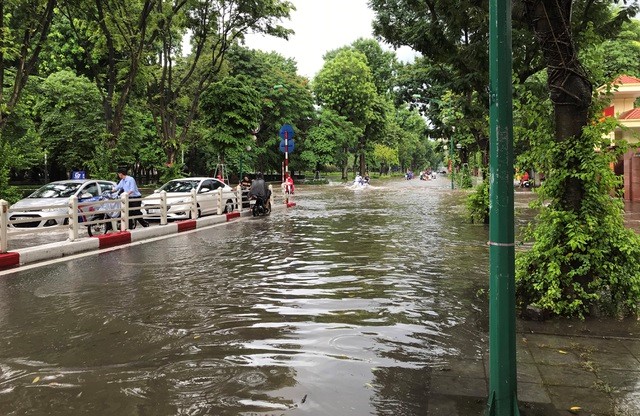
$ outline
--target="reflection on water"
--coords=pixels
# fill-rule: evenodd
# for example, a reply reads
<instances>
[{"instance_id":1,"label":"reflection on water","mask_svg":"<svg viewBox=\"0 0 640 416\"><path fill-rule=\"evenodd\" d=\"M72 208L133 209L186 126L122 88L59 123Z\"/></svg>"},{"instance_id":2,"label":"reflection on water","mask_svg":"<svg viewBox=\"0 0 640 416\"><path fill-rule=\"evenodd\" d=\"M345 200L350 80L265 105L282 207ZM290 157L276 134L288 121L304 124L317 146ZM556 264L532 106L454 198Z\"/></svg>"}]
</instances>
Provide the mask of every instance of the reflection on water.
<instances>
[{"instance_id":1,"label":"reflection on water","mask_svg":"<svg viewBox=\"0 0 640 416\"><path fill-rule=\"evenodd\" d=\"M460 220L465 206L458 192L452 192L446 179L431 181L400 181L356 192L338 184L320 187L298 186L297 208L216 228L14 274L0 280L0 414L61 415L366 415L426 415L430 372L443 368L451 358L479 359L486 350L486 297L476 295L488 286L487 228Z\"/></svg>"}]
</instances>

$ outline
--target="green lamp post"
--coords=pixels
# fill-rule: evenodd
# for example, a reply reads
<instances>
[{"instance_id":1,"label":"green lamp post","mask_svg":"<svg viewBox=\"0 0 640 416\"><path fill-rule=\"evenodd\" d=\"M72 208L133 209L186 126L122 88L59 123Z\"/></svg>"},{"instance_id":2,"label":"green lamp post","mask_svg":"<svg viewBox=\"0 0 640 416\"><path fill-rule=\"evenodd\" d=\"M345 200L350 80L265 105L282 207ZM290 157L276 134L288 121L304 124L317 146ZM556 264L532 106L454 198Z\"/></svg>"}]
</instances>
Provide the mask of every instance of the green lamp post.
<instances>
[{"instance_id":1,"label":"green lamp post","mask_svg":"<svg viewBox=\"0 0 640 416\"><path fill-rule=\"evenodd\" d=\"M449 159L451 182L451 188L453 191L454 187L454 176L453 157L453 153L454 145L453 136L452 134L450 138L449 155Z\"/></svg>"}]
</instances>

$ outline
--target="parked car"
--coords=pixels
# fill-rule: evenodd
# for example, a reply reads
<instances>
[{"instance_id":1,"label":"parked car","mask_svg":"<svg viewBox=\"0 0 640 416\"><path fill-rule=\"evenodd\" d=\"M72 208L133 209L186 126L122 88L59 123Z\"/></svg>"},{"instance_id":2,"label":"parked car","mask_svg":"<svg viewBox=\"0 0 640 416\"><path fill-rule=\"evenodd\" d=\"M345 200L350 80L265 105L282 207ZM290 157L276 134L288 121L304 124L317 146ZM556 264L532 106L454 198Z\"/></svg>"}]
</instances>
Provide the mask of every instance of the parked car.
<instances>
[{"instance_id":1,"label":"parked car","mask_svg":"<svg viewBox=\"0 0 640 416\"><path fill-rule=\"evenodd\" d=\"M197 213L198 217L217 213L218 203L218 189L222 188L223 213L233 212L237 205L235 192L230 186L215 178L207 177L191 177L171 180L163 185L152 194L142 199L142 208L146 218L153 219L160 219L161 215L160 208L160 192L165 191L167 198L167 216L169 220L191 219L191 190L196 189Z\"/></svg>"},{"instance_id":2,"label":"parked car","mask_svg":"<svg viewBox=\"0 0 640 416\"><path fill-rule=\"evenodd\" d=\"M67 214L69 198L73 196L77 197L79 202L98 196L105 190L109 190L117 185L113 181L84 179L82 180L67 180L51 182L43 186L25 198L12 205L9 210L9 217L10 221L33 219L33 221L14 223L10 225L17 228L45 227L68 224Z\"/></svg>"}]
</instances>

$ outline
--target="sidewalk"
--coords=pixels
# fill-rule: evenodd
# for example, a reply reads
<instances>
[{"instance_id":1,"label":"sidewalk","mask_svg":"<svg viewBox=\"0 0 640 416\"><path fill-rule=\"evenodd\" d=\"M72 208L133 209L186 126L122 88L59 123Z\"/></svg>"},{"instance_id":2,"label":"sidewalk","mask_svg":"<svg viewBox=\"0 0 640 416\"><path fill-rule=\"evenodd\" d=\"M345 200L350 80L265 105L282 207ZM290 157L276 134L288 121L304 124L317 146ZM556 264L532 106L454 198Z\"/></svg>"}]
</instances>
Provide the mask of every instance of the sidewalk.
<instances>
[{"instance_id":1,"label":"sidewalk","mask_svg":"<svg viewBox=\"0 0 640 416\"><path fill-rule=\"evenodd\" d=\"M554 320L544 322L518 321L516 340L519 410L521 416L567 416L571 415L588 416L625 416L640 415L640 323L635 320L616 321L591 319L586 321ZM449 362L447 366L432 371L428 399L428 416L482 415L485 410L488 387L489 356L486 351L482 360L458 360Z\"/></svg>"}]
</instances>

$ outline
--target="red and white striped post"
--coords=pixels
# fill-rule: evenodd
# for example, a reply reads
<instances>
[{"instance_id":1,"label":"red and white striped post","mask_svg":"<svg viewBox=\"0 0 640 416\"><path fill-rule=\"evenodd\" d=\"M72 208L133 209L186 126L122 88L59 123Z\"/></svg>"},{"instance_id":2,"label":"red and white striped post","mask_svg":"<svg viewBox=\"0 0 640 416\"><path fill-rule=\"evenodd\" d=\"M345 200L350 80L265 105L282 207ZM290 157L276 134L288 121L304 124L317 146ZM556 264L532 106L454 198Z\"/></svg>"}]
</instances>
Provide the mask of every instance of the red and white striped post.
<instances>
[{"instance_id":1,"label":"red and white striped post","mask_svg":"<svg viewBox=\"0 0 640 416\"><path fill-rule=\"evenodd\" d=\"M283 182L285 181L288 173L288 133L285 129L284 136L284 140L285 146L284 144L285 149L284 156L284 171Z\"/></svg>"}]
</instances>

